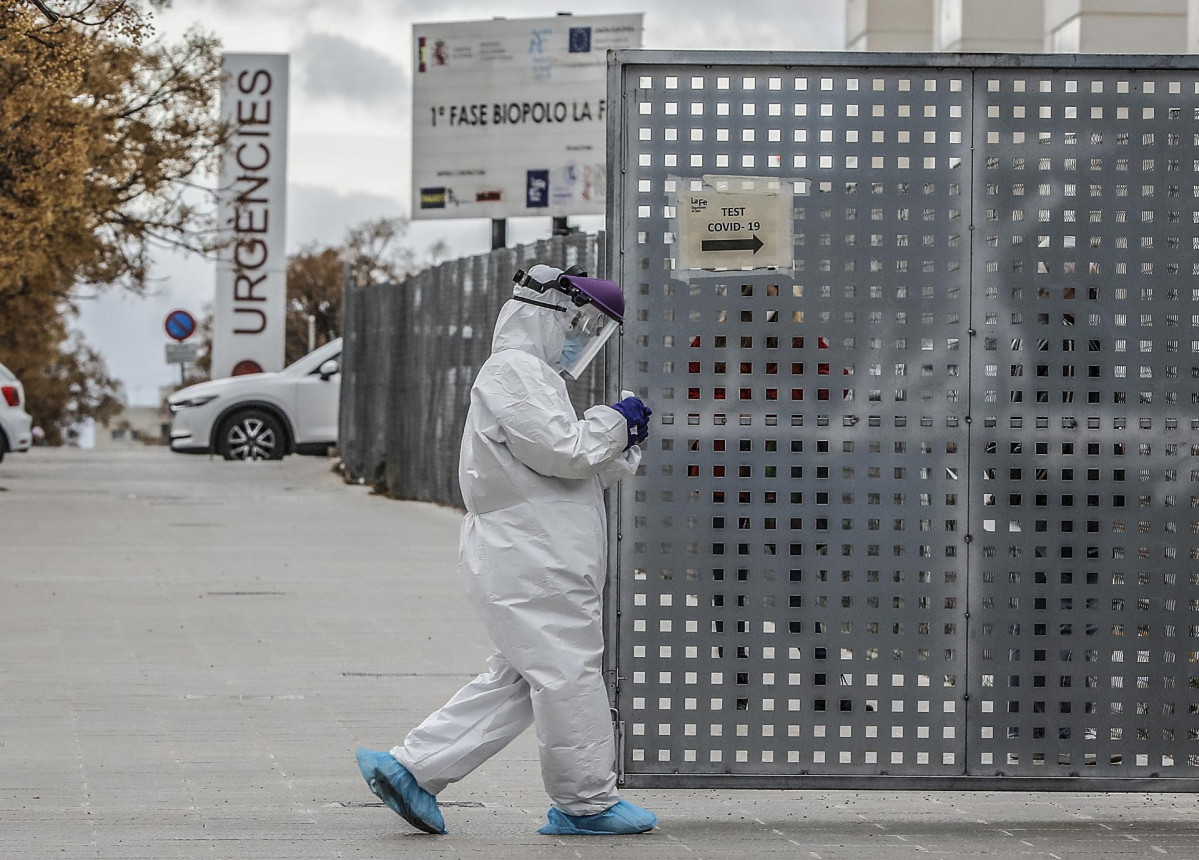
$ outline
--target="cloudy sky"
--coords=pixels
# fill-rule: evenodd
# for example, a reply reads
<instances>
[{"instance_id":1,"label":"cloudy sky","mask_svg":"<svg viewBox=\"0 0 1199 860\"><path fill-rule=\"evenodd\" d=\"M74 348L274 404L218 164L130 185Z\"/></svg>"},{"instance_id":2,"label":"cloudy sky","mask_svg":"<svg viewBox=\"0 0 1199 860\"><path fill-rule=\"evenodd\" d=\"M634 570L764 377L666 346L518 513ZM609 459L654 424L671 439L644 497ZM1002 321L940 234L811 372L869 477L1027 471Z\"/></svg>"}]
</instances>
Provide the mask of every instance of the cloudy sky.
<instances>
[{"instance_id":1,"label":"cloudy sky","mask_svg":"<svg viewBox=\"0 0 1199 860\"><path fill-rule=\"evenodd\" d=\"M228 52L287 52L291 58L288 173L288 252L314 243L339 244L349 227L371 217L409 215L411 130L411 28L414 23L545 17L564 12L583 14L643 13L643 47L670 50L839 50L844 44L844 0L765 0L741 4L718 0L612 0L601 8L538 0L512 0L502 3L462 0L175 0L175 7L157 15L158 30L169 39L196 25L219 36ZM105 356L111 371L124 382L128 401L134 405L156 404L160 387L177 379L178 367L164 364L162 322L170 309L185 308L200 316L211 303L216 277L212 262L163 253L147 298L136 298L112 292L81 302L77 325ZM420 252L441 238L449 244L453 257L485 253L491 245L489 220L415 221L407 239ZM549 235L549 218L522 218L509 221L509 244L532 241ZM602 228L602 217L572 220L588 232Z\"/></svg>"}]
</instances>

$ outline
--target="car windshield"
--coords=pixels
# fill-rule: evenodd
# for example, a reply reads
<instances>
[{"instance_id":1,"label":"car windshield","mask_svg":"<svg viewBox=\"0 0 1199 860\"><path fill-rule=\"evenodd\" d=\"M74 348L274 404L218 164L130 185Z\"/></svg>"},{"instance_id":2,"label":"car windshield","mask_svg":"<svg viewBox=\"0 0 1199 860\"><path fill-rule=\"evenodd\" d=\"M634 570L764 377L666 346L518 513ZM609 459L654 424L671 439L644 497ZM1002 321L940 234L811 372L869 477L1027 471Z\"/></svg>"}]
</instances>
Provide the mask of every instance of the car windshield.
<instances>
[{"instance_id":1,"label":"car windshield","mask_svg":"<svg viewBox=\"0 0 1199 860\"><path fill-rule=\"evenodd\" d=\"M342 340L337 338L298 359L281 372L288 374L307 374L313 372L324 362L331 358L340 357Z\"/></svg>"}]
</instances>

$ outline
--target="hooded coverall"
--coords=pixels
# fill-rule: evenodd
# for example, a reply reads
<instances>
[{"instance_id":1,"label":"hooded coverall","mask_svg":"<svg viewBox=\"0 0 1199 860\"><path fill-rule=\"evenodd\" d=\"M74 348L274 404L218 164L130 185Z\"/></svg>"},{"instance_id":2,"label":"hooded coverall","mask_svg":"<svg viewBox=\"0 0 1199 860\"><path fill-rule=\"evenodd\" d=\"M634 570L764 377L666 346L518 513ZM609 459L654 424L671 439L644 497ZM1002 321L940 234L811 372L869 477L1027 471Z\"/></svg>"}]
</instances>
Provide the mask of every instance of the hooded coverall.
<instances>
[{"instance_id":1,"label":"hooded coverall","mask_svg":"<svg viewBox=\"0 0 1199 860\"><path fill-rule=\"evenodd\" d=\"M544 784L554 806L570 815L593 815L617 803L614 740L609 701L601 670L604 644L601 610L607 563L607 537L602 489L636 470L642 454L638 446L629 447L626 418L608 406L592 406L579 420L558 370L570 315L510 299L502 309L494 333L492 352L475 379L461 447L459 478L467 512L461 531L459 568L466 591L496 648L486 670L412 731L392 753L432 795L467 775L535 722Z\"/></svg>"}]
</instances>

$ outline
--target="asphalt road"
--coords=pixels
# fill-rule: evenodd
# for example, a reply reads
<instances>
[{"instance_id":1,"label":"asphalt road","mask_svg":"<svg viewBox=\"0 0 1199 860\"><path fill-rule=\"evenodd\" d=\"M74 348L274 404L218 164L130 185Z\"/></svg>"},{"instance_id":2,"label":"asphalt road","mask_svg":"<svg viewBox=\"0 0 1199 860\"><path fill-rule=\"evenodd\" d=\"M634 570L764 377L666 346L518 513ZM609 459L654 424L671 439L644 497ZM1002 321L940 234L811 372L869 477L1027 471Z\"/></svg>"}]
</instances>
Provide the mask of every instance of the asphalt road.
<instances>
[{"instance_id":1,"label":"asphalt road","mask_svg":"<svg viewBox=\"0 0 1199 860\"><path fill-rule=\"evenodd\" d=\"M280 463L227 463L152 449L90 452L41 449L0 462L0 858L444 858L795 858L825 860L872 858L1199 858L1199 822L1194 795L1099 794L639 791L628 796L659 813L662 829L640 837L561 839L536 835L546 809L531 731L442 798L449 835L420 835L374 801L355 770L354 747L387 748L482 667L490 648L458 585L455 563L459 513L428 505L390 501L343 483L324 459L291 457Z\"/></svg>"}]
</instances>

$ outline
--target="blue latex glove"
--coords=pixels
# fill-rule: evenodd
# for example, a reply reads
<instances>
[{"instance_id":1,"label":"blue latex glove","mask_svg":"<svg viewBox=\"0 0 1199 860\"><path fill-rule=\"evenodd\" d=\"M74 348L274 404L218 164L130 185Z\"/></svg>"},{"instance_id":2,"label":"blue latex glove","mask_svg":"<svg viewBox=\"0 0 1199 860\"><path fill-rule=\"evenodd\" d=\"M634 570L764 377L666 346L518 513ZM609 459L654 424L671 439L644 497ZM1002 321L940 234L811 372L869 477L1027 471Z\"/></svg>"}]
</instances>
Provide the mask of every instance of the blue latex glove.
<instances>
[{"instance_id":1,"label":"blue latex glove","mask_svg":"<svg viewBox=\"0 0 1199 860\"><path fill-rule=\"evenodd\" d=\"M630 396L611 406L625 418L627 423L628 440L626 450L633 445L642 443L649 437L648 420L653 411L648 407L637 397Z\"/></svg>"},{"instance_id":2,"label":"blue latex glove","mask_svg":"<svg viewBox=\"0 0 1199 860\"><path fill-rule=\"evenodd\" d=\"M645 406L644 413L644 419L636 425L635 432L631 440L630 445L638 445L646 441L649 436L648 418L652 415L652 410Z\"/></svg>"}]
</instances>

